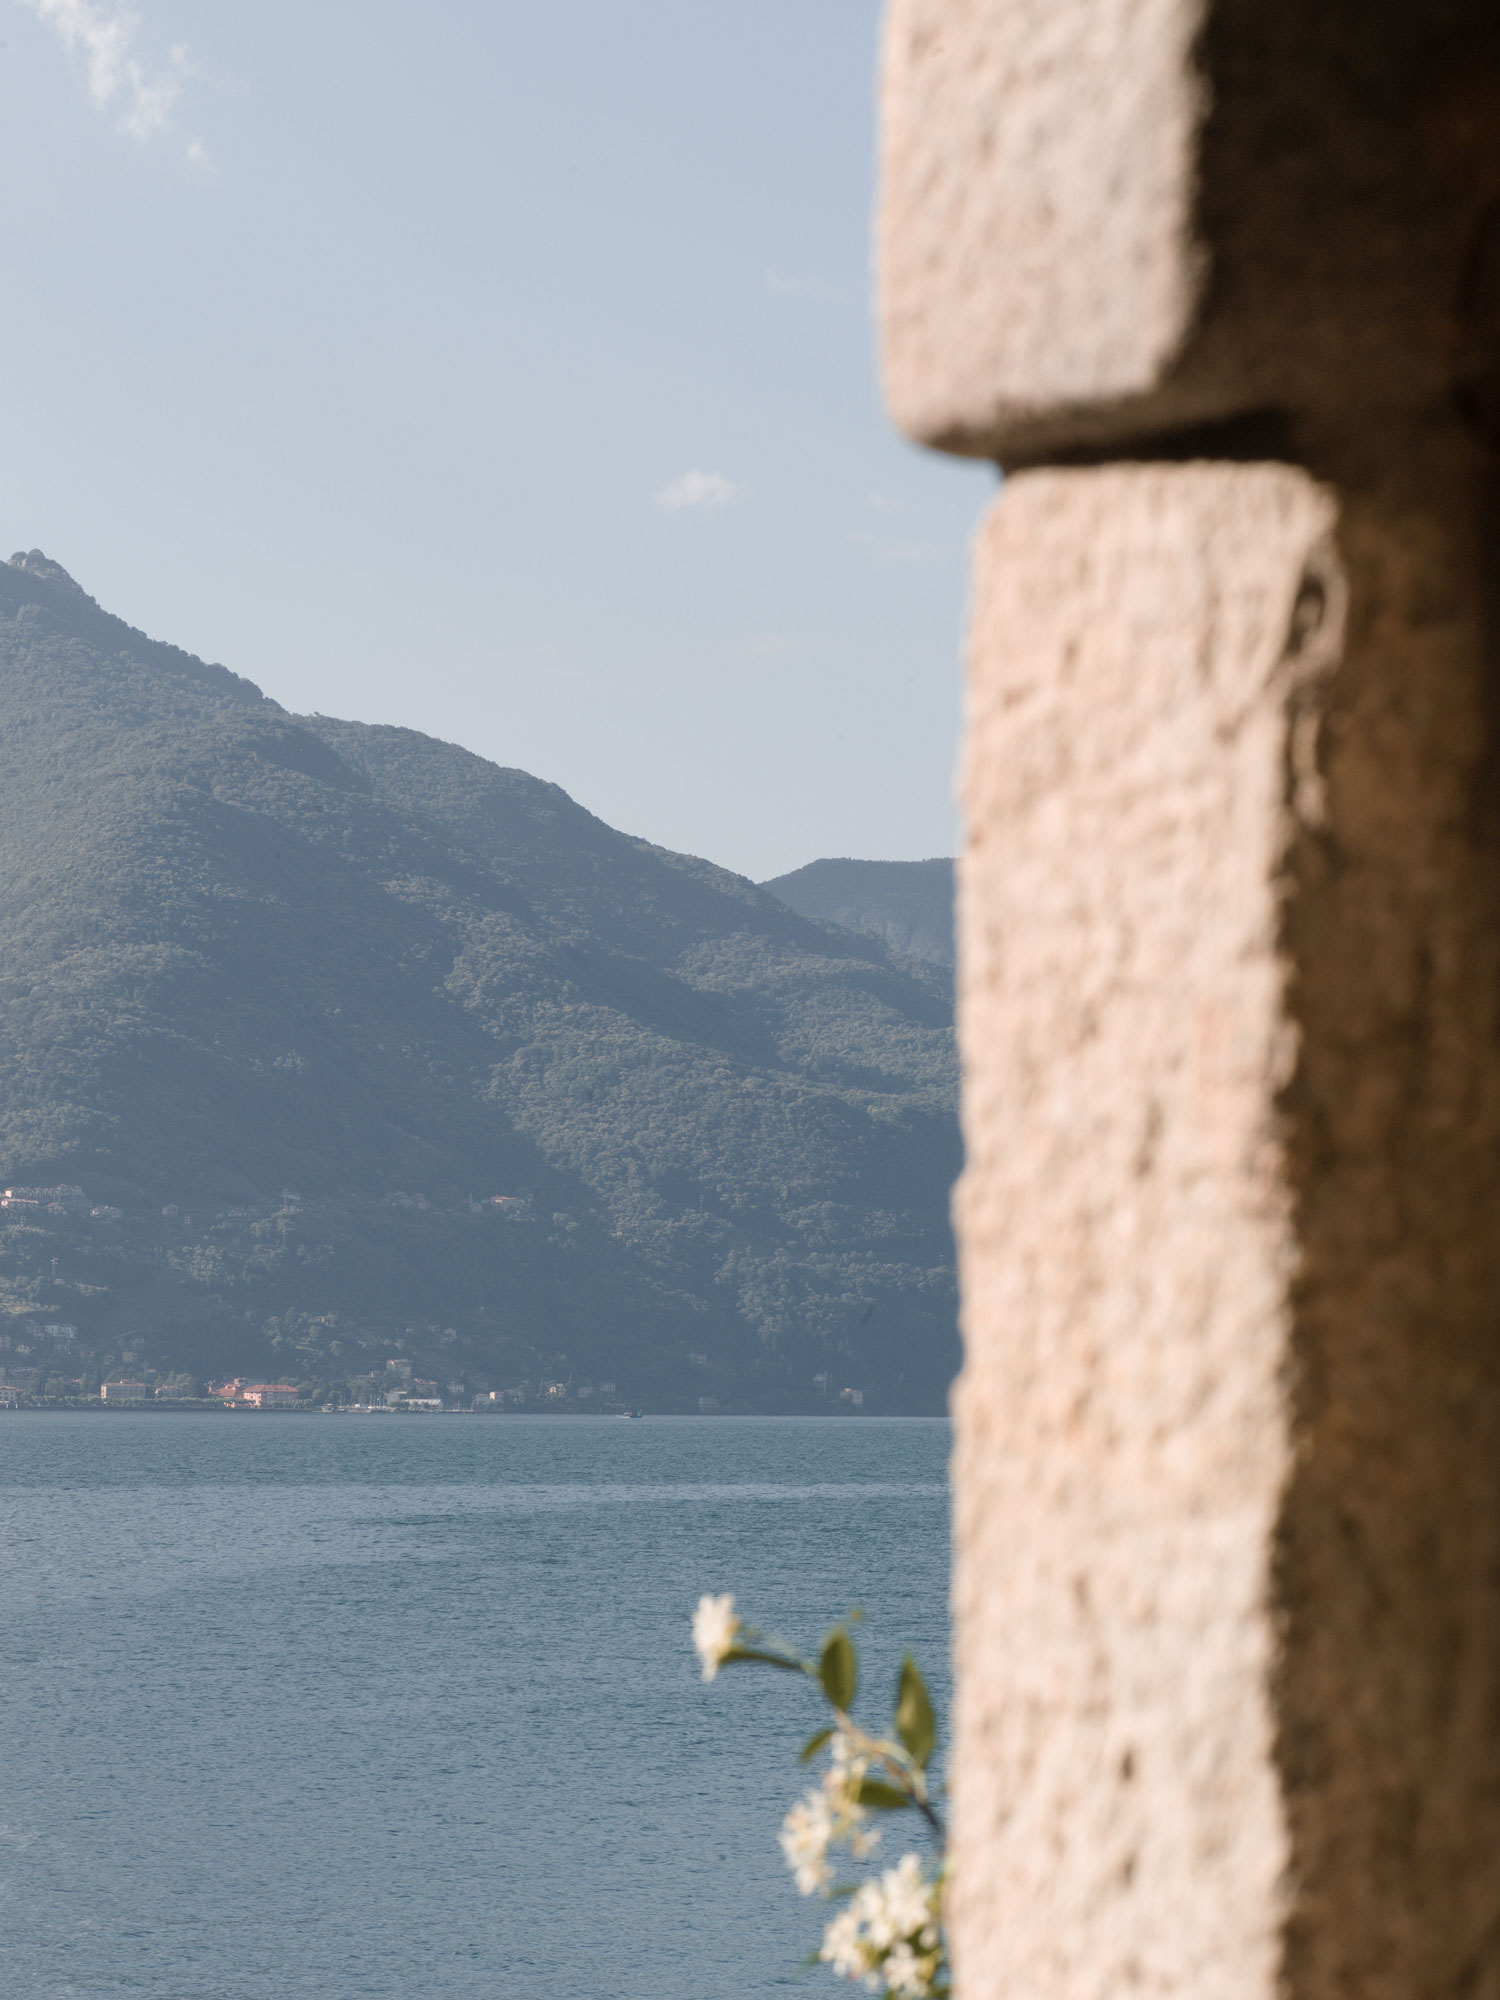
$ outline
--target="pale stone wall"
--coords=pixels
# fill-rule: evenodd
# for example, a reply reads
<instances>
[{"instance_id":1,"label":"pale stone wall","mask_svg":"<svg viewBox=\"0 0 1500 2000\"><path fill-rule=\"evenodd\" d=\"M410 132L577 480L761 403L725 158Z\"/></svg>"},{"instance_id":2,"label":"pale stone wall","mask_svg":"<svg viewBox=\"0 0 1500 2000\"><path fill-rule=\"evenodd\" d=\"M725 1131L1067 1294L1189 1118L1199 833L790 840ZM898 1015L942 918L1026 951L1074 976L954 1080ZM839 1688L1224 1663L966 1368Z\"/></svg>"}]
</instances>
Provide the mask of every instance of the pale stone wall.
<instances>
[{"instance_id":1,"label":"pale stone wall","mask_svg":"<svg viewBox=\"0 0 1500 2000\"><path fill-rule=\"evenodd\" d=\"M1500 1889L1500 1417L1495 880L1475 818L1484 736L1475 595L1448 590L1414 519L1388 544L1293 468L1199 464L1020 474L994 509L977 551L961 905L967 1173L958 1198L967 1359L957 1401L956 1946L966 1994L1100 1995L1136 1984L1199 1996L1269 1994L1295 1970L1315 1993L1444 1991L1468 1965L1494 1960Z\"/></svg>"},{"instance_id":2,"label":"pale stone wall","mask_svg":"<svg viewBox=\"0 0 1500 2000\"><path fill-rule=\"evenodd\" d=\"M1275 1770L1266 1571L1290 1457L1284 1407L1295 1243L1273 1106L1294 1061L1277 906L1301 812L1320 815L1317 782L1287 785L1294 735L1317 717L1342 618L1329 499L1294 472L1206 467L1022 474L988 520L979 556L964 802L970 835L961 873L967 1174L958 1200L968 1358L958 1401L956 1927L969 1993L1084 1995L1167 1985L1219 2000L1269 1992L1289 1840ZM1310 575L1331 600L1322 626L1298 647L1293 614Z\"/></svg>"},{"instance_id":3,"label":"pale stone wall","mask_svg":"<svg viewBox=\"0 0 1500 2000\"><path fill-rule=\"evenodd\" d=\"M877 252L887 394L896 421L921 441L1015 466L1078 451L1128 456L1145 438L1194 426L1275 422L1300 456L1369 443L1357 433L1413 412L1427 422L1447 410L1457 367L1485 378L1475 397L1500 422L1500 142L1500 13L1490 0L889 0L882 92L883 182Z\"/></svg>"},{"instance_id":4,"label":"pale stone wall","mask_svg":"<svg viewBox=\"0 0 1500 2000\"><path fill-rule=\"evenodd\" d=\"M957 1198L966 1359L957 1399L953 1935L961 2000L1103 2000L1136 1990L1191 2000L1500 1997L1500 760L1496 753L1494 441L1500 428L1500 128L1500 15L1469 3L1172 0L894 0L888 34L882 284L892 407L922 440L1019 464L978 537L971 647L959 944L967 1170Z\"/></svg>"},{"instance_id":5,"label":"pale stone wall","mask_svg":"<svg viewBox=\"0 0 1500 2000\"><path fill-rule=\"evenodd\" d=\"M922 440L992 456L998 435L1057 408L1128 400L1154 389L1188 337L1204 271L1191 241L1191 196L1202 95L1188 68L1201 8L1191 0L902 0L889 10L883 88L885 193L879 226L887 397L898 423Z\"/></svg>"}]
</instances>

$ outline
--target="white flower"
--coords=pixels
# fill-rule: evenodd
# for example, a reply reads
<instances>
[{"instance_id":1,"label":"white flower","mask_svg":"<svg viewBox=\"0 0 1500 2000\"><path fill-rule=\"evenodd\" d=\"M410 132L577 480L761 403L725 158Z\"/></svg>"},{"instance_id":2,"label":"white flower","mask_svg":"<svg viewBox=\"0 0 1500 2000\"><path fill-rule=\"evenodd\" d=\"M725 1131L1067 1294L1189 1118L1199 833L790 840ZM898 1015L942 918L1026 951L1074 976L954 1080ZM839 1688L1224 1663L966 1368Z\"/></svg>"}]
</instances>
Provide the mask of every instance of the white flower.
<instances>
[{"instance_id":1,"label":"white flower","mask_svg":"<svg viewBox=\"0 0 1500 2000\"><path fill-rule=\"evenodd\" d=\"M851 1821L866 1818L867 1812L858 1804L858 1794L869 1768L868 1756L857 1753L851 1740L845 1732L836 1731L830 1740L831 1764L822 1781L836 1814Z\"/></svg>"},{"instance_id":2,"label":"white flower","mask_svg":"<svg viewBox=\"0 0 1500 2000\"><path fill-rule=\"evenodd\" d=\"M733 1594L726 1593L718 1597L706 1593L700 1599L692 1621L692 1640L702 1664L702 1677L706 1682L714 1679L726 1655L734 1647L740 1628L740 1620L735 1611Z\"/></svg>"},{"instance_id":3,"label":"white flower","mask_svg":"<svg viewBox=\"0 0 1500 2000\"><path fill-rule=\"evenodd\" d=\"M827 1925L819 1954L820 1959L830 1964L838 1975L856 1980L866 1975L870 1968L871 1958L867 1944L860 1934L861 1921L856 1899Z\"/></svg>"},{"instance_id":4,"label":"white flower","mask_svg":"<svg viewBox=\"0 0 1500 2000\"><path fill-rule=\"evenodd\" d=\"M885 1952L898 1943L921 1933L932 1920L933 1885L924 1877L919 1857L908 1853L894 1868L886 1870L877 1882L866 1883L860 1892L861 1897L869 1896L866 1919L872 1942L879 1951Z\"/></svg>"},{"instance_id":5,"label":"white flower","mask_svg":"<svg viewBox=\"0 0 1500 2000\"><path fill-rule=\"evenodd\" d=\"M845 1910L826 1927L820 1957L846 1978L861 1979L875 1991L883 1986L902 2000L925 2000L939 1964L938 1882L925 1874L918 1856L908 1854L893 1868L858 1888Z\"/></svg>"},{"instance_id":6,"label":"white flower","mask_svg":"<svg viewBox=\"0 0 1500 2000\"><path fill-rule=\"evenodd\" d=\"M881 1969L888 1991L907 2000L925 2000L930 1991L936 1962L931 1958L919 1958L909 1943L904 1942L895 1946L886 1957Z\"/></svg>"},{"instance_id":7,"label":"white flower","mask_svg":"<svg viewBox=\"0 0 1500 2000\"><path fill-rule=\"evenodd\" d=\"M860 1750L860 1741L847 1730L834 1730L834 1734L828 1738L828 1756L834 1760L834 1770L845 1772L856 1769L861 1779L870 1767L870 1759L864 1750Z\"/></svg>"},{"instance_id":8,"label":"white flower","mask_svg":"<svg viewBox=\"0 0 1500 2000\"><path fill-rule=\"evenodd\" d=\"M828 1745L832 1762L830 1777L837 1776L845 1783L856 1787L868 1771L869 1761L868 1755L858 1749L856 1738L846 1731L837 1729L832 1732Z\"/></svg>"},{"instance_id":9,"label":"white flower","mask_svg":"<svg viewBox=\"0 0 1500 2000\"><path fill-rule=\"evenodd\" d=\"M779 1839L787 1864L793 1871L799 1892L807 1896L827 1886L832 1874L826 1853L835 1833L835 1821L826 1793L820 1790L809 1793L786 1813Z\"/></svg>"}]
</instances>

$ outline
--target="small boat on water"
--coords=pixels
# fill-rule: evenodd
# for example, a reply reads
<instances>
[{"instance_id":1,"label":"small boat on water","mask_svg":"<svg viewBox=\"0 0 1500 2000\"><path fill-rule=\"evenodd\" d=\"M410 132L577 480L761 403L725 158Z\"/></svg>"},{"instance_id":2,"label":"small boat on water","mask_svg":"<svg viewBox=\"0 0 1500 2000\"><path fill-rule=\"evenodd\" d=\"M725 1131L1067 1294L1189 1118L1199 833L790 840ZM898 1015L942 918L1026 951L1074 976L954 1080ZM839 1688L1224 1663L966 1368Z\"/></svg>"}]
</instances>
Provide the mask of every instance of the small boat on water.
<instances>
[{"instance_id":1,"label":"small boat on water","mask_svg":"<svg viewBox=\"0 0 1500 2000\"><path fill-rule=\"evenodd\" d=\"M641 1419L643 1414L639 1409L627 1409L619 1413L622 1420Z\"/></svg>"}]
</instances>

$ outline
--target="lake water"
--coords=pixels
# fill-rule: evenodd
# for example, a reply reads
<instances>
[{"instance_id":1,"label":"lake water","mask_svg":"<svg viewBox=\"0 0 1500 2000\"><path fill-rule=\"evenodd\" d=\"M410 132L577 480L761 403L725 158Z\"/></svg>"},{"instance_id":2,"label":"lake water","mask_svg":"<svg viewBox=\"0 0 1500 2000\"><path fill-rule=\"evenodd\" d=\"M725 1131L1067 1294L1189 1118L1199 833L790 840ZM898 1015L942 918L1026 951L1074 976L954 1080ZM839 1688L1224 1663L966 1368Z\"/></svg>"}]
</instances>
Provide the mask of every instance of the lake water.
<instances>
[{"instance_id":1,"label":"lake water","mask_svg":"<svg viewBox=\"0 0 1500 2000\"><path fill-rule=\"evenodd\" d=\"M946 1707L947 1425L936 1421L262 1417L128 1413L0 1415L0 1987L7 1995L166 2000L735 2000L778 1992L852 1991L797 1964L818 1939L819 1908L798 1898L775 1844L780 1816L804 1783L794 1751L821 1718L810 1689L792 1677L740 1667L703 1686L686 1633L700 1591L731 1589L754 1622L810 1644L854 1603L865 1609L861 1714L886 1720L902 1649L915 1652Z\"/></svg>"}]
</instances>

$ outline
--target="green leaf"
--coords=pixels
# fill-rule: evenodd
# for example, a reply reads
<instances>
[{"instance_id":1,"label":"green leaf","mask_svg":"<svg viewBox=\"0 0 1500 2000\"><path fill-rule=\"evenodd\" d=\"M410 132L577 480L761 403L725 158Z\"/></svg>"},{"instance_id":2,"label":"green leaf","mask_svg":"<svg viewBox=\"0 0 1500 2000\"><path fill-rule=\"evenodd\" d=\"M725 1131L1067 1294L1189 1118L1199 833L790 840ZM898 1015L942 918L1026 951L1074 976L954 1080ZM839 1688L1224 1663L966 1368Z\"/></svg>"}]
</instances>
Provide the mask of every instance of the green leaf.
<instances>
[{"instance_id":1,"label":"green leaf","mask_svg":"<svg viewBox=\"0 0 1500 2000\"><path fill-rule=\"evenodd\" d=\"M809 1738L799 1754L799 1761L805 1764L818 1752L834 1733L832 1727L822 1729Z\"/></svg>"},{"instance_id":2,"label":"green leaf","mask_svg":"<svg viewBox=\"0 0 1500 2000\"><path fill-rule=\"evenodd\" d=\"M862 1781L857 1795L859 1804L879 1811L892 1811L906 1809L914 1803L907 1793L880 1780L867 1778Z\"/></svg>"},{"instance_id":3,"label":"green leaf","mask_svg":"<svg viewBox=\"0 0 1500 2000\"><path fill-rule=\"evenodd\" d=\"M823 1647L819 1667L819 1679L825 1695L836 1708L847 1713L853 1702L857 1681L857 1668L855 1652L847 1631L841 1626L830 1634Z\"/></svg>"},{"instance_id":4,"label":"green leaf","mask_svg":"<svg viewBox=\"0 0 1500 2000\"><path fill-rule=\"evenodd\" d=\"M799 1672L803 1671L800 1663L761 1649L742 1647L732 1647L720 1656L719 1665L743 1662L759 1662L788 1671Z\"/></svg>"},{"instance_id":5,"label":"green leaf","mask_svg":"<svg viewBox=\"0 0 1500 2000\"><path fill-rule=\"evenodd\" d=\"M895 1717L897 1735L919 1769L925 1770L935 1744L936 1726L929 1698L919 1671L909 1654L904 1660L900 1676Z\"/></svg>"}]
</instances>

